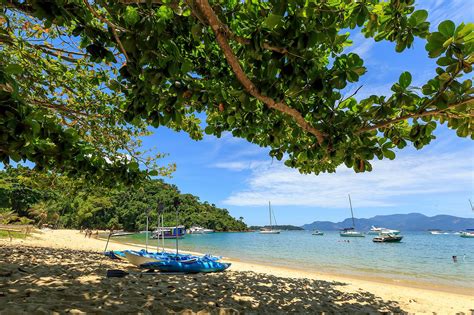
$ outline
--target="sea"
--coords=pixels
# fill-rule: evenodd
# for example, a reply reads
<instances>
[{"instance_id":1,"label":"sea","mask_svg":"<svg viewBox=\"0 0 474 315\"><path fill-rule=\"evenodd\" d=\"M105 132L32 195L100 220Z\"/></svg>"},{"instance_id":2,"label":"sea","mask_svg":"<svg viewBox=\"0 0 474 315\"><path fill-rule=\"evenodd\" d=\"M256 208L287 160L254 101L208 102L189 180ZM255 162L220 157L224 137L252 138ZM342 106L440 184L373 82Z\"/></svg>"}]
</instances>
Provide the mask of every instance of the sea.
<instances>
[{"instance_id":1,"label":"sea","mask_svg":"<svg viewBox=\"0 0 474 315\"><path fill-rule=\"evenodd\" d=\"M405 280L442 286L474 288L474 239L461 237L455 234L441 235L432 235L427 232L408 232L402 233L404 237L401 243L374 243L372 234L362 238L341 238L337 231L330 231L321 236L313 236L310 231L282 231L281 234L261 234L257 232L238 232L202 234L187 234L184 238L179 240L178 249L210 254L232 258L241 261L328 274L368 277L377 277L395 280ZM146 244L146 233L113 238L117 242ZM159 241L151 239L148 242L148 250L156 250ZM165 248L176 248L176 240L165 240ZM453 262L453 256L457 256L457 262ZM159 245L161 250L161 239Z\"/></svg>"}]
</instances>

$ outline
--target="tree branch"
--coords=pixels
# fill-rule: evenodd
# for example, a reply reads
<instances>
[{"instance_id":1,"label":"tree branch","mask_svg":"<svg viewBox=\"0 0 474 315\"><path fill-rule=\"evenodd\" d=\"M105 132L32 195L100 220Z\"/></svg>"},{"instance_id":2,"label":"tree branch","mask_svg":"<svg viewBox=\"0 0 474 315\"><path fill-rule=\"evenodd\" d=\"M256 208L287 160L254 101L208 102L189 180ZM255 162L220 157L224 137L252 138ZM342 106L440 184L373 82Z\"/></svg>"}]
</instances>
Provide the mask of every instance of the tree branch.
<instances>
[{"instance_id":1,"label":"tree branch","mask_svg":"<svg viewBox=\"0 0 474 315\"><path fill-rule=\"evenodd\" d=\"M53 104L47 101L35 99L31 99L30 102L38 106L52 109L64 112L82 116L89 117L109 117L108 115L94 114L89 113L73 109L66 106L62 104Z\"/></svg>"},{"instance_id":2,"label":"tree branch","mask_svg":"<svg viewBox=\"0 0 474 315\"><path fill-rule=\"evenodd\" d=\"M117 33L116 29L118 29L122 31L127 31L127 30L114 24L108 20L97 13L94 9L89 3L88 0L83 0L84 3L92 14L102 22L107 24L110 28L112 32L116 42L119 47L119 49L123 54L124 55L127 62L129 61L129 59L127 53L122 44Z\"/></svg>"},{"instance_id":3,"label":"tree branch","mask_svg":"<svg viewBox=\"0 0 474 315\"><path fill-rule=\"evenodd\" d=\"M338 104L340 104L345 101L351 98L356 95L363 86L363 85L359 86L355 91L355 92L350 95L339 102Z\"/></svg>"},{"instance_id":4,"label":"tree branch","mask_svg":"<svg viewBox=\"0 0 474 315\"><path fill-rule=\"evenodd\" d=\"M222 27L222 23L218 18L207 0L196 0L195 2L199 8L200 11L207 21L206 21L213 31L216 37L216 41L222 50L227 61L239 81L247 92L265 104L270 108L279 111L292 117L301 128L315 136L319 144L323 143L325 136L326 135L309 124L300 113L283 102L278 102L267 96L262 95L254 84L244 72L237 58L233 52L227 40L225 29Z\"/></svg>"},{"instance_id":5,"label":"tree branch","mask_svg":"<svg viewBox=\"0 0 474 315\"><path fill-rule=\"evenodd\" d=\"M447 108L428 111L426 111L419 113L415 113L404 115L394 119L386 121L381 122L377 124L359 129L356 133L357 134L378 129L383 128L398 122L406 120L412 118L419 118L419 117L435 115L440 114L446 114L445 111L456 107L461 105L468 104L474 104L474 96L468 99L454 104L449 105ZM469 114L468 117L474 117L474 114Z\"/></svg>"}]
</instances>

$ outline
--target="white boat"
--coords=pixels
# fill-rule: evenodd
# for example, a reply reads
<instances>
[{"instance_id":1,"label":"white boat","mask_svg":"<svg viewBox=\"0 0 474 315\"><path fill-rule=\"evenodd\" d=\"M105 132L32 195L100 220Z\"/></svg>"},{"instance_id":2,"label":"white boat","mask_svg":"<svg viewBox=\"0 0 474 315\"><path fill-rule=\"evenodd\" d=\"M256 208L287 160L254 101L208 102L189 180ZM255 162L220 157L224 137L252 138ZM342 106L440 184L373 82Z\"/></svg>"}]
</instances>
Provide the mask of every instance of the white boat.
<instances>
[{"instance_id":1,"label":"white boat","mask_svg":"<svg viewBox=\"0 0 474 315\"><path fill-rule=\"evenodd\" d=\"M367 233L370 235L389 234L396 235L400 234L400 231L398 230L390 229L382 227L378 227L372 226L369 232Z\"/></svg>"},{"instance_id":2,"label":"white boat","mask_svg":"<svg viewBox=\"0 0 474 315\"><path fill-rule=\"evenodd\" d=\"M276 230L263 228L258 232L261 234L280 234L281 231L280 230Z\"/></svg>"},{"instance_id":3,"label":"white boat","mask_svg":"<svg viewBox=\"0 0 474 315\"><path fill-rule=\"evenodd\" d=\"M445 232L441 230L430 230L430 234L435 235L447 235L451 234L449 232Z\"/></svg>"},{"instance_id":4,"label":"white boat","mask_svg":"<svg viewBox=\"0 0 474 315\"><path fill-rule=\"evenodd\" d=\"M465 231L460 232L460 237L467 238L474 238L474 229L468 229Z\"/></svg>"},{"instance_id":5,"label":"white boat","mask_svg":"<svg viewBox=\"0 0 474 315\"><path fill-rule=\"evenodd\" d=\"M136 266L139 266L146 263L153 262L158 262L161 260L152 257L148 257L140 255L135 254L127 251L124 252L125 256L126 260L127 260L132 264Z\"/></svg>"},{"instance_id":6,"label":"white boat","mask_svg":"<svg viewBox=\"0 0 474 315\"><path fill-rule=\"evenodd\" d=\"M352 205L350 195L348 195L350 206L351 213L353 226L350 228L344 228L344 229L340 231L340 236L343 237L365 237L364 233L360 232L355 230L355 221L354 219Z\"/></svg>"},{"instance_id":7,"label":"white boat","mask_svg":"<svg viewBox=\"0 0 474 315\"><path fill-rule=\"evenodd\" d=\"M194 226L190 228L187 231L188 234L204 234L213 233L214 231L215 230L203 228L198 226Z\"/></svg>"},{"instance_id":8,"label":"white boat","mask_svg":"<svg viewBox=\"0 0 474 315\"><path fill-rule=\"evenodd\" d=\"M272 221L272 215L271 204L269 200L269 210L270 224L270 228L263 228L258 232L261 234L280 234L281 231L273 228ZM274 220L275 222L276 224L276 220ZM274 218L274 215L273 216Z\"/></svg>"}]
</instances>

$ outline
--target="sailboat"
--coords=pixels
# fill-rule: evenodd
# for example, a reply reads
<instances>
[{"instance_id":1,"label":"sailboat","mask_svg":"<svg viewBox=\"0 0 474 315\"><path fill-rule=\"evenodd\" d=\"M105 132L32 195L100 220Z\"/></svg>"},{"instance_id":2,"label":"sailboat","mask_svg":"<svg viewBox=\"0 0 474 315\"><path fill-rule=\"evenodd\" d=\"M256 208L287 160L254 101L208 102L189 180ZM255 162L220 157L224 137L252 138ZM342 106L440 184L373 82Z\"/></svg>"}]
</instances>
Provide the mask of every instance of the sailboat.
<instances>
[{"instance_id":1,"label":"sailboat","mask_svg":"<svg viewBox=\"0 0 474 315\"><path fill-rule=\"evenodd\" d=\"M349 200L351 212L352 219L352 223L353 223L351 228L344 228L344 229L340 231L340 236L343 237L365 237L365 235L361 232L355 230L355 223L353 213L352 205L350 195L349 196Z\"/></svg>"},{"instance_id":2,"label":"sailboat","mask_svg":"<svg viewBox=\"0 0 474 315\"><path fill-rule=\"evenodd\" d=\"M460 237L467 238L474 238L474 229L467 229L464 231L460 232ZM474 207L470 199L469 200L471 206L471 210L474 211Z\"/></svg>"},{"instance_id":3,"label":"sailboat","mask_svg":"<svg viewBox=\"0 0 474 315\"><path fill-rule=\"evenodd\" d=\"M270 228L262 228L260 231L261 234L280 234L281 231L276 229L273 229L272 220L272 215L271 204L269 200L269 210L270 224ZM276 224L276 220L274 220L275 222Z\"/></svg>"}]
</instances>

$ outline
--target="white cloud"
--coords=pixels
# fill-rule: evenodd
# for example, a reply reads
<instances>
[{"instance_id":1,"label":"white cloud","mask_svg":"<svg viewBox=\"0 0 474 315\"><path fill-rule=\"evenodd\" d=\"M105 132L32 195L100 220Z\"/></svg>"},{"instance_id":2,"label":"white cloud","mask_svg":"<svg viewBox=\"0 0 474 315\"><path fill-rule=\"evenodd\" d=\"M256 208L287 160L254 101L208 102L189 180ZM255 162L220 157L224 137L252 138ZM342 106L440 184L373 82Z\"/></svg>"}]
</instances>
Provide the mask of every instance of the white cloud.
<instances>
[{"instance_id":1,"label":"white cloud","mask_svg":"<svg viewBox=\"0 0 474 315\"><path fill-rule=\"evenodd\" d=\"M249 161L243 161L225 162L221 162L213 164L212 167L230 170L233 171L237 171L250 170L255 169L268 164L268 162L262 161L255 161L251 160Z\"/></svg>"},{"instance_id":2,"label":"white cloud","mask_svg":"<svg viewBox=\"0 0 474 315\"><path fill-rule=\"evenodd\" d=\"M371 38L365 38L365 37L362 33L358 33L352 38L353 42L353 46L351 46L347 52L348 53L354 53L358 55L363 59L367 59L370 57L370 53L375 43L375 41Z\"/></svg>"},{"instance_id":3,"label":"white cloud","mask_svg":"<svg viewBox=\"0 0 474 315\"><path fill-rule=\"evenodd\" d=\"M286 167L280 162L272 164L267 163L256 166L246 163L233 165L242 169L246 168L251 170L251 176L245 189L233 193L223 202L228 205L239 206L264 206L270 199L274 205L289 206L304 206L334 208L341 208L347 206L347 194L349 193L358 207L385 207L394 206L404 197L425 194L435 194L459 192L473 190L473 183L474 163L471 149L460 152L445 154L421 154L398 157L393 161L385 160L373 162L374 170L368 173L355 173L350 169L339 167L336 174L302 175L297 171Z\"/></svg>"},{"instance_id":4,"label":"white cloud","mask_svg":"<svg viewBox=\"0 0 474 315\"><path fill-rule=\"evenodd\" d=\"M419 0L415 3L417 4L416 9L425 9L429 12L428 20L431 24L431 30L436 30L438 24L445 20L449 19L453 20L457 24L464 22L471 22L473 18L474 14L474 8L472 0L435 0L437 1L429 0Z\"/></svg>"}]
</instances>

